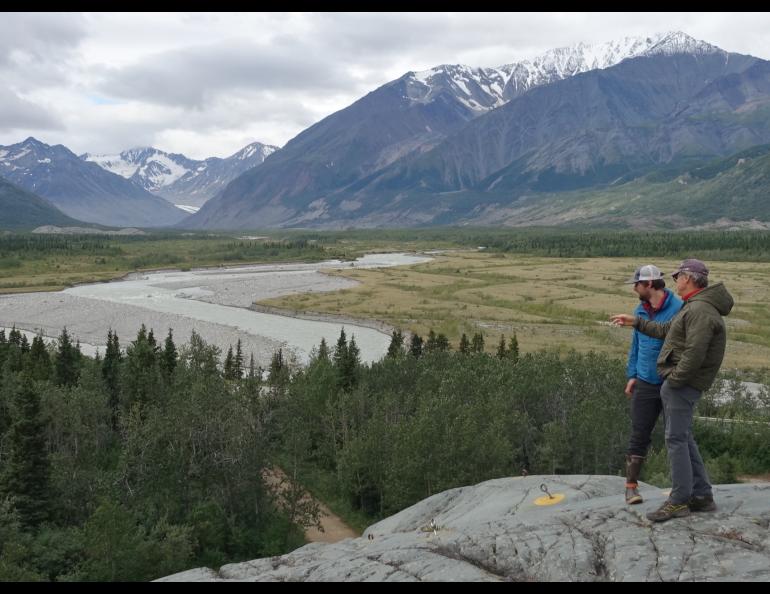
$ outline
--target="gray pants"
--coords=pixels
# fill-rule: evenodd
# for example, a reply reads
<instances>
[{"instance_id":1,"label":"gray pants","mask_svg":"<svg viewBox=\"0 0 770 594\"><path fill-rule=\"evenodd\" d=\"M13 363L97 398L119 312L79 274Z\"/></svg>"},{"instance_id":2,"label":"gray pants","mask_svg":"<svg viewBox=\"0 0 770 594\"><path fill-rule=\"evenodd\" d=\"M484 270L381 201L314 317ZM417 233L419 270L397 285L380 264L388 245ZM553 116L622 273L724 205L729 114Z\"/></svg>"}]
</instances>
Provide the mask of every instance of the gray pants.
<instances>
[{"instance_id":1,"label":"gray pants","mask_svg":"<svg viewBox=\"0 0 770 594\"><path fill-rule=\"evenodd\" d=\"M677 388L670 386L666 380L661 387L661 394L665 417L665 437L671 469L672 489L668 500L678 504L687 503L692 496L712 496L712 490L705 466L692 433L692 427L694 408L701 395L700 391L688 386Z\"/></svg>"}]
</instances>

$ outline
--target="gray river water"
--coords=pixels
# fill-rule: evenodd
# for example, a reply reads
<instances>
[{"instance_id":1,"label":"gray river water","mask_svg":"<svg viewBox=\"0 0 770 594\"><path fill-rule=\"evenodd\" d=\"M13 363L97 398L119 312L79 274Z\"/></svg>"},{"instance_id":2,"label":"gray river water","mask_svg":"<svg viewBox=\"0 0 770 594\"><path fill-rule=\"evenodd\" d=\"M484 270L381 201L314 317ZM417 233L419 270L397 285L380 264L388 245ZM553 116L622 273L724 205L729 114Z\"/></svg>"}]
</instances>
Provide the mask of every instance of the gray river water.
<instances>
[{"instance_id":1,"label":"gray river water","mask_svg":"<svg viewBox=\"0 0 770 594\"><path fill-rule=\"evenodd\" d=\"M64 326L80 342L84 353L92 354L98 349L103 353L108 328L118 332L123 348L134 338L141 323L153 329L159 343L172 328L177 345L184 344L194 329L209 343L218 345L223 351L241 339L246 359L252 352L258 365L266 366L278 347L301 364L307 363L311 350L324 338L330 346L334 346L343 326L348 336L354 335L364 362L379 360L388 348L390 336L382 331L350 323L308 320L257 312L246 308L255 301L278 296L307 292L332 291L355 286L354 281L324 274L320 270L385 267L416 264L430 261L431 257L403 254L370 254L352 262L328 261L309 264L280 264L131 274L125 280L76 286L57 293L28 293L0 296L0 327L9 328L15 326L31 335L39 331L49 338L57 337Z\"/></svg>"}]
</instances>

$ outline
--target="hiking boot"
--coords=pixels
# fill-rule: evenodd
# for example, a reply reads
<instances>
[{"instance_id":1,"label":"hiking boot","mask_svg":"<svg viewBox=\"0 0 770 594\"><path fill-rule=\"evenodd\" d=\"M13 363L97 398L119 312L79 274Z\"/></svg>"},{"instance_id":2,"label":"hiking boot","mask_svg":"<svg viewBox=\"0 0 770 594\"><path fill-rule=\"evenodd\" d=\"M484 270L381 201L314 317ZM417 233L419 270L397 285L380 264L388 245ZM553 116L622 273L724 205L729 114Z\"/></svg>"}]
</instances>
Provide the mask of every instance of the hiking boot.
<instances>
[{"instance_id":1,"label":"hiking boot","mask_svg":"<svg viewBox=\"0 0 770 594\"><path fill-rule=\"evenodd\" d=\"M687 503L679 504L667 500L659 509L646 515L649 520L655 522L661 522L669 520L673 518L690 516L690 510Z\"/></svg>"},{"instance_id":2,"label":"hiking boot","mask_svg":"<svg viewBox=\"0 0 770 594\"><path fill-rule=\"evenodd\" d=\"M712 495L706 496L692 496L688 503L688 507L691 512L711 512L716 511L717 508Z\"/></svg>"},{"instance_id":3,"label":"hiking boot","mask_svg":"<svg viewBox=\"0 0 770 594\"><path fill-rule=\"evenodd\" d=\"M625 500L627 504L638 504L643 502L643 498L638 491L638 484L634 483L626 483L625 487Z\"/></svg>"},{"instance_id":4,"label":"hiking boot","mask_svg":"<svg viewBox=\"0 0 770 594\"><path fill-rule=\"evenodd\" d=\"M638 480L644 457L635 455L626 455L626 473L625 500L627 504L638 504L644 502L638 490Z\"/></svg>"}]
</instances>

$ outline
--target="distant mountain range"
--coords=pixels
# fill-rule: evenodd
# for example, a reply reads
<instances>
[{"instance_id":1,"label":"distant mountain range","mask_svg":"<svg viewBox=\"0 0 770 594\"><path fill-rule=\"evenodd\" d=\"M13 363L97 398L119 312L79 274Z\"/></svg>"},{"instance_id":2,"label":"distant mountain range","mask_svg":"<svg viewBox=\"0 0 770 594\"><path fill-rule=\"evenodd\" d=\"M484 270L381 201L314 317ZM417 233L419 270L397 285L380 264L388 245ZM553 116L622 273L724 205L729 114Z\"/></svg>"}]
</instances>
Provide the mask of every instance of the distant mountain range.
<instances>
[{"instance_id":1,"label":"distant mountain range","mask_svg":"<svg viewBox=\"0 0 770 594\"><path fill-rule=\"evenodd\" d=\"M82 221L114 226L163 227L178 223L241 174L262 163L277 147L254 142L226 159L214 157L203 160L188 159L184 155L167 153L151 147L128 150L114 156L85 154L78 157L63 145L50 146L31 137L20 143L0 148L0 176L49 203L63 213ZM29 219L25 209L7 212L8 227ZM43 217L39 224L58 224L54 217Z\"/></svg>"},{"instance_id":2,"label":"distant mountain range","mask_svg":"<svg viewBox=\"0 0 770 594\"><path fill-rule=\"evenodd\" d=\"M525 224L520 207L557 194L612 188L673 167L696 167L770 141L770 63L753 57L730 53L679 32L642 39L630 39L595 47L583 45L551 51L537 59L489 69L445 65L420 73L410 72L303 131L259 167L242 174L183 223L185 227L214 228L393 226L490 223ZM744 221L754 217L747 209L732 213ZM572 222L567 208L561 224Z\"/></svg>"},{"instance_id":3,"label":"distant mountain range","mask_svg":"<svg viewBox=\"0 0 770 594\"><path fill-rule=\"evenodd\" d=\"M83 160L96 163L104 169L128 179L138 186L175 204L188 212L195 211L210 198L219 192L231 181L248 170L261 163L279 147L253 142L228 158L213 157L203 160L192 160L180 154L167 153L151 147L137 148L124 151L117 155L92 155L87 153L80 156Z\"/></svg>"},{"instance_id":4,"label":"distant mountain range","mask_svg":"<svg viewBox=\"0 0 770 594\"><path fill-rule=\"evenodd\" d=\"M8 146L0 146L0 176L23 189L46 199L68 216L84 221L112 226L127 226L150 227L170 226L181 221L187 214L181 210L123 178L107 171L93 163L86 162L62 145L50 146L31 137L20 143Z\"/></svg>"},{"instance_id":5,"label":"distant mountain range","mask_svg":"<svg viewBox=\"0 0 770 594\"><path fill-rule=\"evenodd\" d=\"M0 176L47 199L71 217L110 225L229 229L284 227L328 228L451 225L611 224L636 226L646 214L648 226L676 227L770 221L765 190L770 182L770 62L724 50L678 32L589 46L585 44L552 50L540 57L492 68L442 65L423 72L408 72L304 130L280 150L255 142L227 159L212 158L198 161L150 148L133 149L116 155L75 155L62 146L51 147L32 139L0 149Z\"/></svg>"}]
</instances>

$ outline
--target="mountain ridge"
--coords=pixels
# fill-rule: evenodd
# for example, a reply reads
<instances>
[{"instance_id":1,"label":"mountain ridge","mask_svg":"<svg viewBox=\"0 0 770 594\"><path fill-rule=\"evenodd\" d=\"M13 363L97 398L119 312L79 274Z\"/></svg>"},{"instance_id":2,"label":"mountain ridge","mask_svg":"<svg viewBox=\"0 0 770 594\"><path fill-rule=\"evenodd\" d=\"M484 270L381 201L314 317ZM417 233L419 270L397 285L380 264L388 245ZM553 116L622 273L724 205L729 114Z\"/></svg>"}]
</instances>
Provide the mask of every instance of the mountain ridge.
<instances>
[{"instance_id":1,"label":"mountain ridge","mask_svg":"<svg viewBox=\"0 0 770 594\"><path fill-rule=\"evenodd\" d=\"M128 179L138 186L177 205L199 207L236 177L247 170L260 164L279 147L253 142L227 158L212 157L201 160L191 159L179 153L168 153L153 147L137 147L123 151L116 155L98 155L87 153L79 156L85 161L93 162L106 170Z\"/></svg>"},{"instance_id":2,"label":"mountain ridge","mask_svg":"<svg viewBox=\"0 0 770 594\"><path fill-rule=\"evenodd\" d=\"M0 146L0 176L26 190L45 198L67 215L78 220L112 226L170 226L181 221L187 215L166 201L138 187L121 177L104 170L96 164L84 162L63 145L49 145L30 137L16 145Z\"/></svg>"},{"instance_id":3,"label":"mountain ridge","mask_svg":"<svg viewBox=\"0 0 770 594\"><path fill-rule=\"evenodd\" d=\"M505 205L534 194L602 186L636 178L678 162L702 163L770 141L769 122L758 115L770 102L770 63L753 57L706 50L690 53L655 51L648 55L626 59L609 68L585 72L533 89L484 114L472 117L466 105L440 94L431 105L413 104L403 94L403 80L387 84L292 139L275 159L237 179L184 224L194 228L397 226L452 224L472 220L474 212L492 203ZM417 142L387 163L375 162L385 128L378 120L395 113L387 132L402 131L400 143ZM410 129L426 124L429 118L448 123L430 142L423 131L415 136ZM353 156L346 155L347 145L338 143L341 137L357 150Z\"/></svg>"}]
</instances>

